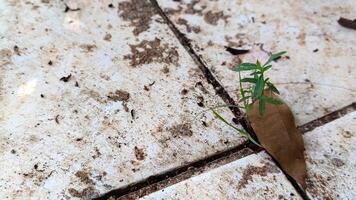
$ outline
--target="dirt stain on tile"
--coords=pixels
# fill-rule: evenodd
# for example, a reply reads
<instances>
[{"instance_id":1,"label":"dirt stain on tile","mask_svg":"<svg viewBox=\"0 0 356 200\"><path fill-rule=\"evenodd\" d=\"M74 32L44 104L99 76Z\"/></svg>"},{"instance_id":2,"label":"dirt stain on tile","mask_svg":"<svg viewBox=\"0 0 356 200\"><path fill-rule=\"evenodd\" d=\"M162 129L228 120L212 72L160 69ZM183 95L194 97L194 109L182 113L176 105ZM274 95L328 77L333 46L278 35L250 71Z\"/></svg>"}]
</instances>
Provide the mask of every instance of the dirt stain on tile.
<instances>
[{"instance_id":1,"label":"dirt stain on tile","mask_svg":"<svg viewBox=\"0 0 356 200\"><path fill-rule=\"evenodd\" d=\"M254 175L259 176L266 176L271 173L277 173L279 172L277 168L271 164L267 163L261 167L258 167L250 165L244 171L242 177L237 186L238 191L239 190L246 187L246 186L249 182L253 180L253 177Z\"/></svg>"},{"instance_id":2,"label":"dirt stain on tile","mask_svg":"<svg viewBox=\"0 0 356 200\"><path fill-rule=\"evenodd\" d=\"M95 195L96 193L94 188L92 187L88 187L80 191L73 188L69 188L68 190L69 194L73 197L82 198L87 199L85 198L89 198Z\"/></svg>"},{"instance_id":3,"label":"dirt stain on tile","mask_svg":"<svg viewBox=\"0 0 356 200\"><path fill-rule=\"evenodd\" d=\"M142 148L138 148L136 145L134 149L136 159L139 160L144 160L146 156L146 155L143 149Z\"/></svg>"},{"instance_id":4,"label":"dirt stain on tile","mask_svg":"<svg viewBox=\"0 0 356 200\"><path fill-rule=\"evenodd\" d=\"M318 174L311 174L313 175L308 175L307 180L306 178L307 190L314 198L319 198L327 200L331 200L334 199L332 194L330 190L327 190L327 188L330 188L328 182L328 180L322 176Z\"/></svg>"},{"instance_id":5,"label":"dirt stain on tile","mask_svg":"<svg viewBox=\"0 0 356 200\"><path fill-rule=\"evenodd\" d=\"M340 160L342 159L336 158L332 158L331 161L334 166L339 168L340 167L344 166L345 165L344 161Z\"/></svg>"},{"instance_id":6,"label":"dirt stain on tile","mask_svg":"<svg viewBox=\"0 0 356 200\"><path fill-rule=\"evenodd\" d=\"M111 92L106 96L111 100L112 100L116 102L119 101L128 102L128 101L130 98L130 93L126 91L122 90L116 90L115 92Z\"/></svg>"},{"instance_id":7,"label":"dirt stain on tile","mask_svg":"<svg viewBox=\"0 0 356 200\"><path fill-rule=\"evenodd\" d=\"M109 41L110 43L112 36L110 33L106 33L108 34L105 34L104 38L102 38L106 41Z\"/></svg>"},{"instance_id":8,"label":"dirt stain on tile","mask_svg":"<svg viewBox=\"0 0 356 200\"><path fill-rule=\"evenodd\" d=\"M4 74L5 74L5 65L10 64L11 62L11 58L13 54L13 52L9 49L1 49L0 52L0 100L2 100L3 86L2 82Z\"/></svg>"},{"instance_id":9,"label":"dirt stain on tile","mask_svg":"<svg viewBox=\"0 0 356 200\"><path fill-rule=\"evenodd\" d=\"M204 14L204 20L209 24L213 25L217 25L217 22L220 20L224 20L226 24L227 23L227 19L231 16L226 15L221 11L217 12L209 11L208 12Z\"/></svg>"},{"instance_id":10,"label":"dirt stain on tile","mask_svg":"<svg viewBox=\"0 0 356 200\"><path fill-rule=\"evenodd\" d=\"M192 1L186 5L187 7L184 12L187 14L195 14L202 15L202 12L205 8L205 6L204 6L199 9L197 8L197 4L201 1L199 0L194 0Z\"/></svg>"},{"instance_id":11,"label":"dirt stain on tile","mask_svg":"<svg viewBox=\"0 0 356 200\"><path fill-rule=\"evenodd\" d=\"M173 137L186 136L191 136L193 135L193 131L191 129L191 124L189 123L182 123L184 124L179 124L171 127L170 129L169 127L169 130Z\"/></svg>"},{"instance_id":12,"label":"dirt stain on tile","mask_svg":"<svg viewBox=\"0 0 356 200\"><path fill-rule=\"evenodd\" d=\"M83 50L83 51L87 53L92 52L98 47L94 44L82 44L78 46Z\"/></svg>"},{"instance_id":13,"label":"dirt stain on tile","mask_svg":"<svg viewBox=\"0 0 356 200\"><path fill-rule=\"evenodd\" d=\"M201 30L199 26L191 26L188 22L188 21L182 18L179 18L177 22L177 24L182 25L184 25L186 27L186 31L189 33L191 33L193 31L195 33L199 33Z\"/></svg>"},{"instance_id":14,"label":"dirt stain on tile","mask_svg":"<svg viewBox=\"0 0 356 200\"><path fill-rule=\"evenodd\" d=\"M89 185L94 185L94 181L90 178L90 174L91 176L90 172L89 172L82 170L81 171L77 171L75 174L75 176L79 178L81 182L82 182Z\"/></svg>"},{"instance_id":15,"label":"dirt stain on tile","mask_svg":"<svg viewBox=\"0 0 356 200\"><path fill-rule=\"evenodd\" d=\"M130 65L134 67L136 67L143 64L147 64L155 62L160 63L173 64L177 64L179 59L179 57L178 53L176 49L168 46L166 43L162 44L161 40L157 38L153 39L155 40L144 40L138 44L134 45L130 45L131 50L131 54L124 57L127 59L131 59Z\"/></svg>"},{"instance_id":16,"label":"dirt stain on tile","mask_svg":"<svg viewBox=\"0 0 356 200\"><path fill-rule=\"evenodd\" d=\"M151 17L156 14L155 13L154 7L151 5L149 1L145 0L129 0L131 1L120 2L118 6L118 10L120 17L127 21L130 21L130 25L135 27L132 33L136 36L145 31L148 29L151 21Z\"/></svg>"}]
</instances>

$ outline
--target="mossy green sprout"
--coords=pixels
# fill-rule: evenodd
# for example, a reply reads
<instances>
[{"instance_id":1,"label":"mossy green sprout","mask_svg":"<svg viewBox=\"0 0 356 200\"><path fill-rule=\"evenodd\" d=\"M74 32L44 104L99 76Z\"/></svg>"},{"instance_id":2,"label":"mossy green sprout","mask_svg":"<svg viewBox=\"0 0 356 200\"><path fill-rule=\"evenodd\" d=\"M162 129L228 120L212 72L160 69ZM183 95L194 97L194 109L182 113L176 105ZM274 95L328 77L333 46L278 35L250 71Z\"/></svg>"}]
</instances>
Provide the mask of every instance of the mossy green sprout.
<instances>
[{"instance_id":1,"label":"mossy green sprout","mask_svg":"<svg viewBox=\"0 0 356 200\"><path fill-rule=\"evenodd\" d=\"M248 139L252 142L258 146L260 146L257 141L254 140L249 133L244 130L237 127L230 123L216 111L217 108L228 107L237 107L243 110L244 113L242 117L246 117L246 113L252 109L254 102L259 101L259 111L260 115L263 115L265 111L266 103L277 105L282 103L280 100L263 95L266 89L270 89L274 93L278 94L280 93L274 84L270 80L270 79L265 77L266 71L272 68L271 62L279 58L287 52L283 51L275 54L272 54L266 62L262 65L258 59L255 63L243 63L233 69L234 71L238 72L239 77L240 95L239 105L221 105L213 107L201 112L202 113L208 110L212 111L216 118L217 118L227 125L235 130L242 136ZM243 78L241 76L242 71L246 72L250 72L248 76Z\"/></svg>"}]
</instances>

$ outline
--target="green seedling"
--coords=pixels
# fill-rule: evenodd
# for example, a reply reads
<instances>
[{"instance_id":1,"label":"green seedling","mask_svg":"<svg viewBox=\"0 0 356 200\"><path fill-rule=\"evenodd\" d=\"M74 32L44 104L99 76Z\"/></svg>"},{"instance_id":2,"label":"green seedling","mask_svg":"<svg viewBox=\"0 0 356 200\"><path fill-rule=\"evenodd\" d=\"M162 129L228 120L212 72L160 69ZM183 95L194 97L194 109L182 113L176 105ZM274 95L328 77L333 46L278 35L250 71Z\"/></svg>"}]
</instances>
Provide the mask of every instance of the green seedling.
<instances>
[{"instance_id":1,"label":"green seedling","mask_svg":"<svg viewBox=\"0 0 356 200\"><path fill-rule=\"evenodd\" d=\"M243 107L242 107L245 111L245 113L251 110L253 103L259 100L259 111L261 115L264 113L266 103L269 103L277 105L283 103L277 99L271 98L264 95L264 89L270 89L273 93L279 94L278 90L273 83L270 82L269 78L265 78L265 72L272 67L271 62L281 57L287 51L283 51L276 54L272 54L268 60L265 64L261 65L261 63L258 59L255 64L253 63L244 63L234 68L234 71L238 72L239 74L240 92L241 98L239 102L243 102ZM248 77L241 78L241 71L249 71L250 73ZM243 83L249 83L247 87L243 87Z\"/></svg>"},{"instance_id":2,"label":"green seedling","mask_svg":"<svg viewBox=\"0 0 356 200\"><path fill-rule=\"evenodd\" d=\"M273 105L283 104L280 100L266 96L264 94L265 89L270 89L274 93L279 94L279 92L275 85L271 82L269 78L266 78L265 73L272 67L271 62L281 57L287 51L283 51L278 53L271 55L267 61L263 64L258 60L254 63L243 63L233 69L234 71L238 72L239 76L240 96L239 105L222 105L209 108L217 118L235 130L241 135L245 137L255 144L260 146L251 136L250 134L243 130L238 128L230 123L219 114L215 109L222 107L237 107L241 108L244 112L244 118L247 112L251 111L253 104L257 101L259 101L259 114L263 115L265 111L266 103L275 104ZM241 78L241 72L247 72L248 76Z\"/></svg>"}]
</instances>

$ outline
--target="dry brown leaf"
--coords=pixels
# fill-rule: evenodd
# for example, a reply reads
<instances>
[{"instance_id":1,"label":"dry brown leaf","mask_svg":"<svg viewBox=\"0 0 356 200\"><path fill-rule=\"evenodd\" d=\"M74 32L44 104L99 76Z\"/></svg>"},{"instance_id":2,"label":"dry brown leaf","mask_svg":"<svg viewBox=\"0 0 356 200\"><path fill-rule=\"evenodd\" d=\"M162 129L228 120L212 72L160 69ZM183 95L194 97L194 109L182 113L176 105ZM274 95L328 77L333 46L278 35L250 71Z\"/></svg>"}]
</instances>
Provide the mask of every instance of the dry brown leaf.
<instances>
[{"instance_id":1,"label":"dry brown leaf","mask_svg":"<svg viewBox=\"0 0 356 200\"><path fill-rule=\"evenodd\" d=\"M267 151L280 165L285 172L292 177L304 188L306 187L305 179L306 177L306 165L304 155L304 144L302 136L296 127L293 115L289 107L285 103L278 105L274 105L267 102L264 115L260 115L259 110L259 103L257 100L253 105L253 107L247 115L252 127L256 134L261 144ZM278 96L273 93L269 90L264 91L265 96L279 99Z\"/></svg>"}]
</instances>

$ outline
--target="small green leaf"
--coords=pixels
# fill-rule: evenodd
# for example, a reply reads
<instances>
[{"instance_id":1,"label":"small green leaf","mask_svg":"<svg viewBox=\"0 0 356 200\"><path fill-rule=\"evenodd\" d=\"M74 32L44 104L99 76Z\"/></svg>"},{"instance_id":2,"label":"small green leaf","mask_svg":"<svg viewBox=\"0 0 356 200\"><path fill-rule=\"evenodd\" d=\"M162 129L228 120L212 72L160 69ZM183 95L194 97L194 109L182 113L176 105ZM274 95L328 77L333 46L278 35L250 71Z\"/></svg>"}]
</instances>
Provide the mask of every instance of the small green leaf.
<instances>
[{"instance_id":1,"label":"small green leaf","mask_svg":"<svg viewBox=\"0 0 356 200\"><path fill-rule=\"evenodd\" d=\"M274 60L280 57L284 54L288 52L285 51L280 52L275 54L272 54L269 59L264 65L265 67L267 65Z\"/></svg>"},{"instance_id":2,"label":"small green leaf","mask_svg":"<svg viewBox=\"0 0 356 200\"><path fill-rule=\"evenodd\" d=\"M254 91L253 95L256 99L262 95L264 87L265 84L263 75L261 75L257 80L256 85L254 89Z\"/></svg>"},{"instance_id":3,"label":"small green leaf","mask_svg":"<svg viewBox=\"0 0 356 200\"><path fill-rule=\"evenodd\" d=\"M272 54L270 58L273 60L277 59L278 58L284 54L288 52L285 51L280 52L275 54Z\"/></svg>"},{"instance_id":4,"label":"small green leaf","mask_svg":"<svg viewBox=\"0 0 356 200\"><path fill-rule=\"evenodd\" d=\"M265 111L266 100L263 98L261 98L259 102L259 112L261 116Z\"/></svg>"},{"instance_id":5,"label":"small green leaf","mask_svg":"<svg viewBox=\"0 0 356 200\"><path fill-rule=\"evenodd\" d=\"M251 75L255 76L262 73L258 71L256 71L250 74Z\"/></svg>"},{"instance_id":6,"label":"small green leaf","mask_svg":"<svg viewBox=\"0 0 356 200\"><path fill-rule=\"evenodd\" d=\"M252 70L257 68L256 64L250 63L243 63L237 67L236 66L233 70L237 72L241 71L245 71Z\"/></svg>"},{"instance_id":7,"label":"small green leaf","mask_svg":"<svg viewBox=\"0 0 356 200\"><path fill-rule=\"evenodd\" d=\"M266 71L272 67L272 65L269 65L265 67L264 66L263 71Z\"/></svg>"},{"instance_id":8,"label":"small green leaf","mask_svg":"<svg viewBox=\"0 0 356 200\"><path fill-rule=\"evenodd\" d=\"M257 79L253 78L244 78L240 80L240 82L244 82L255 83L257 82Z\"/></svg>"},{"instance_id":9,"label":"small green leaf","mask_svg":"<svg viewBox=\"0 0 356 200\"><path fill-rule=\"evenodd\" d=\"M267 82L268 87L275 93L278 94L280 94L279 90L274 86L275 85L269 82Z\"/></svg>"}]
</instances>

